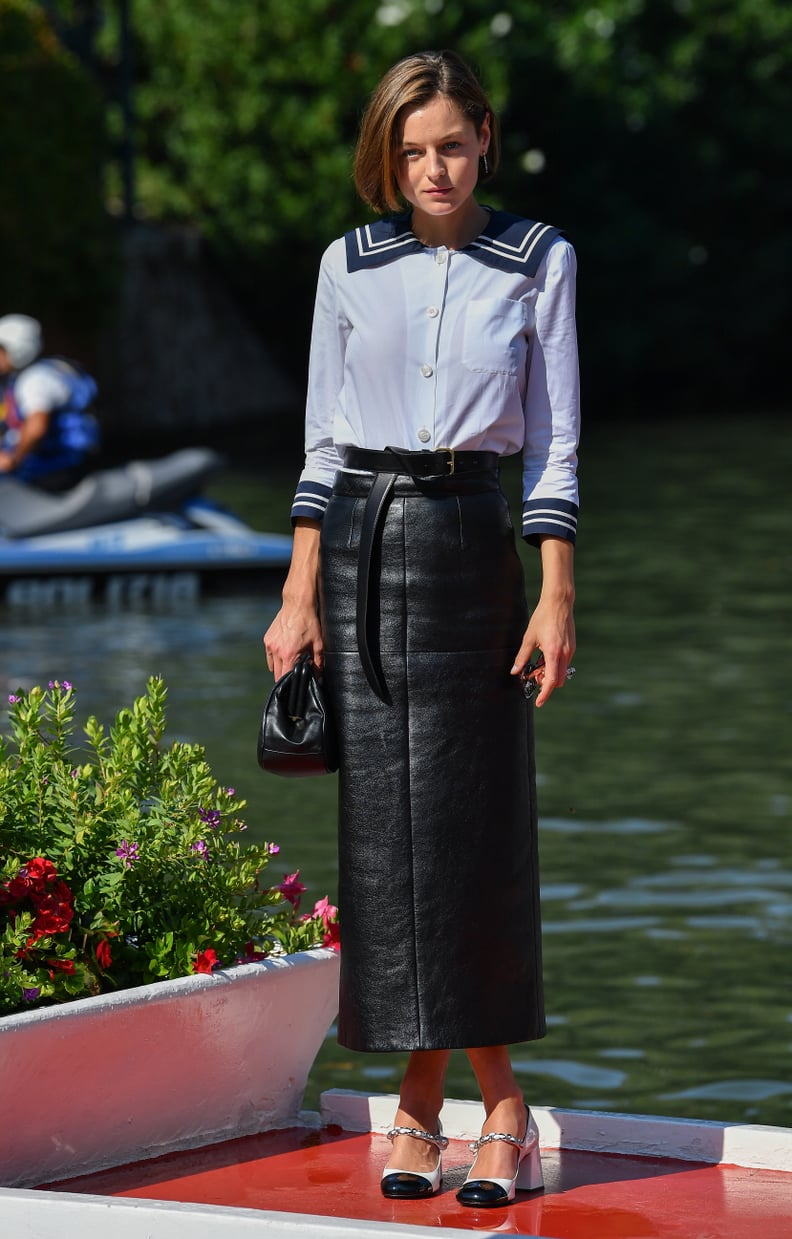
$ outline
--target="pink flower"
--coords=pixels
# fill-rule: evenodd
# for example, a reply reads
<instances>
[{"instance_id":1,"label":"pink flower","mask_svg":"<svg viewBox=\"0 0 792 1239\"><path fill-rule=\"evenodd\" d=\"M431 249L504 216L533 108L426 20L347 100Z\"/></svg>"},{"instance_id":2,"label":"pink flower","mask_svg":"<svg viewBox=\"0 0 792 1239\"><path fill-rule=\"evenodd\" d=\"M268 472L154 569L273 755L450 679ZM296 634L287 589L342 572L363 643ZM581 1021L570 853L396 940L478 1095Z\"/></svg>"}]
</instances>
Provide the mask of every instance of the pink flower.
<instances>
[{"instance_id":1,"label":"pink flower","mask_svg":"<svg viewBox=\"0 0 792 1239\"><path fill-rule=\"evenodd\" d=\"M312 915L313 919L321 919L325 929L331 923L338 919L338 908L329 903L329 899L326 895L324 898L316 902L314 908Z\"/></svg>"},{"instance_id":2,"label":"pink flower","mask_svg":"<svg viewBox=\"0 0 792 1239\"><path fill-rule=\"evenodd\" d=\"M115 854L123 860L126 868L131 868L133 864L139 857L139 848L137 842L122 839L121 844L116 850Z\"/></svg>"},{"instance_id":3,"label":"pink flower","mask_svg":"<svg viewBox=\"0 0 792 1239\"><path fill-rule=\"evenodd\" d=\"M307 888L299 880L299 869L292 874L286 874L283 881L276 889L297 909L299 905L301 894L305 892Z\"/></svg>"},{"instance_id":4,"label":"pink flower","mask_svg":"<svg viewBox=\"0 0 792 1239\"><path fill-rule=\"evenodd\" d=\"M312 919L320 920L324 929L322 945L340 951L340 928L338 922L338 908L330 903L328 897L326 896L315 903Z\"/></svg>"},{"instance_id":5,"label":"pink flower","mask_svg":"<svg viewBox=\"0 0 792 1239\"><path fill-rule=\"evenodd\" d=\"M206 950L197 952L196 958L192 968L195 973L211 974L214 968L219 965L219 961L216 952L211 947Z\"/></svg>"}]
</instances>

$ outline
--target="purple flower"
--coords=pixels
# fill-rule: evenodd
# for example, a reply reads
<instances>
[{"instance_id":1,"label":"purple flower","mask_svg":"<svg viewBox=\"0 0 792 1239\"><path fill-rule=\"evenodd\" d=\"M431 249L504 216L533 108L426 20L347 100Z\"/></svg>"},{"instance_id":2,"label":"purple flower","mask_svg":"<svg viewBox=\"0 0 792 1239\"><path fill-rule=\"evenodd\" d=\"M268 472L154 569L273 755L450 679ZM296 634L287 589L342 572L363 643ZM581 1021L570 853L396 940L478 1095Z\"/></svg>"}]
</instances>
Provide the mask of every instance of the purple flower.
<instances>
[{"instance_id":1,"label":"purple flower","mask_svg":"<svg viewBox=\"0 0 792 1239\"><path fill-rule=\"evenodd\" d=\"M229 797L233 797L235 794L235 790L233 787L229 787L225 789L226 793Z\"/></svg>"},{"instance_id":2,"label":"purple flower","mask_svg":"<svg viewBox=\"0 0 792 1239\"><path fill-rule=\"evenodd\" d=\"M9 694L8 699L8 703L12 705L18 703L21 699L20 695Z\"/></svg>"},{"instance_id":3,"label":"purple flower","mask_svg":"<svg viewBox=\"0 0 792 1239\"><path fill-rule=\"evenodd\" d=\"M218 828L221 822L221 815L219 811L215 809L205 809L202 805L198 811L198 815L201 821L211 829L214 830Z\"/></svg>"},{"instance_id":4,"label":"purple flower","mask_svg":"<svg viewBox=\"0 0 792 1239\"><path fill-rule=\"evenodd\" d=\"M274 855L278 854L280 850L280 845L273 843L267 843L266 850L269 855Z\"/></svg>"},{"instance_id":5,"label":"purple flower","mask_svg":"<svg viewBox=\"0 0 792 1239\"><path fill-rule=\"evenodd\" d=\"M121 844L116 850L116 855L123 859L127 868L132 867L133 862L138 859L139 855L138 843L134 842L129 842L125 839L122 839Z\"/></svg>"},{"instance_id":6,"label":"purple flower","mask_svg":"<svg viewBox=\"0 0 792 1239\"><path fill-rule=\"evenodd\" d=\"M201 856L202 858L207 859L209 854L208 846L204 840L199 840L191 845L191 850Z\"/></svg>"},{"instance_id":7,"label":"purple flower","mask_svg":"<svg viewBox=\"0 0 792 1239\"><path fill-rule=\"evenodd\" d=\"M24 1002L32 1002L37 1000L40 995L40 989L36 987L23 989L22 997Z\"/></svg>"},{"instance_id":8,"label":"purple flower","mask_svg":"<svg viewBox=\"0 0 792 1239\"><path fill-rule=\"evenodd\" d=\"M66 691L72 690L72 683L65 679L62 683L62 688Z\"/></svg>"}]
</instances>

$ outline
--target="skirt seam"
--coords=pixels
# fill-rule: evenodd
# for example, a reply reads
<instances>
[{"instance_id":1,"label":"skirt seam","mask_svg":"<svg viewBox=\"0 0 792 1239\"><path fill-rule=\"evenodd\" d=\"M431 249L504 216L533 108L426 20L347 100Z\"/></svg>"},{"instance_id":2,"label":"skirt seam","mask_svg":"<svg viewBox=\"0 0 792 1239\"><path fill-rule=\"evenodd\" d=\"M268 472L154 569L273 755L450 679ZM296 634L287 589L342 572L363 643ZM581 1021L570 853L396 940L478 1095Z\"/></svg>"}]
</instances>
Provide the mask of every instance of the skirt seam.
<instances>
[{"instance_id":1,"label":"skirt seam","mask_svg":"<svg viewBox=\"0 0 792 1239\"><path fill-rule=\"evenodd\" d=\"M412 776L412 737L409 725L405 730L405 739L407 751L408 799L410 827L410 836L412 843L410 854L410 889L413 932L413 975L415 979L416 1013L418 1042L419 1046L423 1039L423 1007L419 971L420 965L418 943L418 912L416 904L415 859L416 854L414 820ZM407 569L406 557L407 553L406 526L403 501L401 505L402 555L403 574L406 579ZM402 589L402 622L406 629L407 617L407 590ZM404 663L405 691L409 680L409 651L405 650Z\"/></svg>"}]
</instances>

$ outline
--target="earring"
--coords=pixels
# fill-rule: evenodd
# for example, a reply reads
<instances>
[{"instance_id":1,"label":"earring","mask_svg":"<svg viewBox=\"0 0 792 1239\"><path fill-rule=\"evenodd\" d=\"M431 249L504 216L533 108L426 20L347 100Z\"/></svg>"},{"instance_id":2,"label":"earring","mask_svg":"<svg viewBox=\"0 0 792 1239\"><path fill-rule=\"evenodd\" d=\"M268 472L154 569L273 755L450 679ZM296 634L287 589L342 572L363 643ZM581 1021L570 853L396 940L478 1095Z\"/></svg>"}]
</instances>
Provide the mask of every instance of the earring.
<instances>
[{"instance_id":1,"label":"earring","mask_svg":"<svg viewBox=\"0 0 792 1239\"><path fill-rule=\"evenodd\" d=\"M489 167L486 150L482 152L481 158L483 165L483 174L485 177L489 175Z\"/></svg>"}]
</instances>

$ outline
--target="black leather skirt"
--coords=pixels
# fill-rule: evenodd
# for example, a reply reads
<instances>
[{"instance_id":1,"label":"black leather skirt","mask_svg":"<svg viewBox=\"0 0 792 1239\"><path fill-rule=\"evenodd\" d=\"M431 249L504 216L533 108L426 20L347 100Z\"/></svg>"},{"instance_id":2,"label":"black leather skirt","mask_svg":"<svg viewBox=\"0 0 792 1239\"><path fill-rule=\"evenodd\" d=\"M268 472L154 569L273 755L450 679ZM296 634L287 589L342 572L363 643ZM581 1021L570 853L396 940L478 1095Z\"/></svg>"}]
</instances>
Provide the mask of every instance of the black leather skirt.
<instances>
[{"instance_id":1,"label":"black leather skirt","mask_svg":"<svg viewBox=\"0 0 792 1239\"><path fill-rule=\"evenodd\" d=\"M342 930L339 1041L350 1049L372 1051L486 1047L544 1036L532 714L510 669L527 621L523 577L508 508L495 469L477 469L434 479L398 475L383 507L366 571L368 607L364 636L382 689L375 692L361 660L358 594L360 541L373 476L340 472L321 529L322 626L326 648L325 680L339 735L339 900Z\"/></svg>"}]
</instances>

